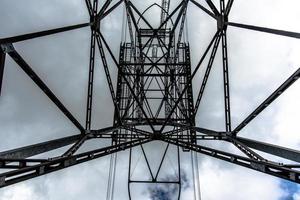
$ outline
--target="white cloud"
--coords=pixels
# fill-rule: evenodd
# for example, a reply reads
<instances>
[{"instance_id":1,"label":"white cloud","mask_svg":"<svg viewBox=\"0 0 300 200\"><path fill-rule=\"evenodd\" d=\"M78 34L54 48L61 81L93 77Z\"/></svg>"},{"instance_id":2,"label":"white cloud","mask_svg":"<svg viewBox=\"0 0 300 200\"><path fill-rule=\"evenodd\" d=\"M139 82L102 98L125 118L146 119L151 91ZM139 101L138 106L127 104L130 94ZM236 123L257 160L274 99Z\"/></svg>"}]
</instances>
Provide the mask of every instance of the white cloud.
<instances>
[{"instance_id":1,"label":"white cloud","mask_svg":"<svg viewBox=\"0 0 300 200\"><path fill-rule=\"evenodd\" d=\"M221 164L216 164L215 160L206 159L202 164L199 170L200 176L200 180L202 191L202 199L207 200L221 200L219 199L227 200L236 199L251 200L255 199L264 200L271 200L280 199L284 194L279 185L280 180L266 175L263 175L258 172L252 171L252 170L234 166L233 165L229 168L224 169Z\"/></svg>"},{"instance_id":2,"label":"white cloud","mask_svg":"<svg viewBox=\"0 0 300 200\"><path fill-rule=\"evenodd\" d=\"M10 188L4 191L1 197L1 200L37 200L39 199L35 192L31 186L25 183L24 183L14 187Z\"/></svg>"}]
</instances>

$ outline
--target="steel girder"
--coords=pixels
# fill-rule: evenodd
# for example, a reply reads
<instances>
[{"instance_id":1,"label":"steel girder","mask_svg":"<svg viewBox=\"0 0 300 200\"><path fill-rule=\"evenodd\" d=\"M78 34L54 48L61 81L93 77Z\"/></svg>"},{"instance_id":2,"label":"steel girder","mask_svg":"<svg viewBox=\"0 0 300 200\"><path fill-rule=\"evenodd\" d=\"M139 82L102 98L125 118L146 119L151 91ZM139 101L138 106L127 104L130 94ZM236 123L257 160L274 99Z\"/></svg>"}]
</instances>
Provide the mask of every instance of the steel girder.
<instances>
[{"instance_id":1,"label":"steel girder","mask_svg":"<svg viewBox=\"0 0 300 200\"><path fill-rule=\"evenodd\" d=\"M292 181L293 182L300 183L300 171L296 170L299 166L295 165L293 170L293 166L290 166L265 160L261 160L250 158L245 157L222 151L207 147L199 145L193 144L188 143L181 140L178 140L166 138L163 140L169 143L183 147L199 153L213 157L225 161L242 166L248 168L264 173L281 178Z\"/></svg>"},{"instance_id":2,"label":"steel girder","mask_svg":"<svg viewBox=\"0 0 300 200\"><path fill-rule=\"evenodd\" d=\"M68 156L64 156L48 160L32 159L27 160L25 159L20 160L14 159L1 159L1 163L12 162L19 162L20 169L15 170L7 172L0 174L0 187L8 186L9 185L22 181L50 173L59 170L91 160L124 150L139 145L149 142L149 138L143 139L132 140L132 141L110 146L90 151L74 155ZM32 163L39 163L35 165L28 165ZM1 164L5 167L7 165Z\"/></svg>"},{"instance_id":3,"label":"steel girder","mask_svg":"<svg viewBox=\"0 0 300 200\"><path fill-rule=\"evenodd\" d=\"M7 159L13 158L16 159L22 159L37 155L43 153L62 147L66 146L75 142L81 137L80 133L79 135L75 135L62 138L49 141L31 145L11 150L5 151L0 153L0 158Z\"/></svg>"},{"instance_id":4,"label":"steel girder","mask_svg":"<svg viewBox=\"0 0 300 200\"><path fill-rule=\"evenodd\" d=\"M64 27L37 32L20 35L17 36L0 39L0 44L6 44L19 42L36 38L50 35L64 32L82 28L86 27L91 26L95 23L93 22L88 22L90 23L85 23L74 25Z\"/></svg>"},{"instance_id":5,"label":"steel girder","mask_svg":"<svg viewBox=\"0 0 300 200\"><path fill-rule=\"evenodd\" d=\"M249 158L222 151L191 143L185 141L185 136L171 135L149 135L149 133L135 128L125 127L132 131L136 131L135 135L118 135L118 137L126 138L130 141L78 154L73 155L74 151L73 147L77 144L92 138L109 138L109 139L116 136L110 133L121 127L109 127L101 130L93 130L90 134L83 137L81 134L24 147L0 153L0 168L5 169L14 169L11 171L0 174L0 187L2 187L39 176L72 166L84 162L130 148L155 140L159 140L186 148L199 153L207 155L229 162L243 166L248 168L299 183L300 172L297 170L300 165L296 164L289 164L277 163L257 156L257 152L253 156ZM219 140L234 143L233 140L247 146L249 148L254 149L295 161L299 163L300 151L261 142L240 137L235 138L223 132L219 132L216 136L216 132L197 127L188 127L188 129L202 133L197 135L197 140ZM75 143L68 151L61 156L52 158L42 159L26 158L68 145Z\"/></svg>"}]
</instances>

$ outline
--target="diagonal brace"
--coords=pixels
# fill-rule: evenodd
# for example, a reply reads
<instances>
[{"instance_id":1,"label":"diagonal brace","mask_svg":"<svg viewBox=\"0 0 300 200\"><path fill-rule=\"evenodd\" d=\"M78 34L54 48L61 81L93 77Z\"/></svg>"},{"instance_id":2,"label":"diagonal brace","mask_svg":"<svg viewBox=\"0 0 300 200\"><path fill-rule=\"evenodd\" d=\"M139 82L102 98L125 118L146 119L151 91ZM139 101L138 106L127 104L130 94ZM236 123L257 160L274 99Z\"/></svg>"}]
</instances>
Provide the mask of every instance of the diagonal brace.
<instances>
[{"instance_id":1,"label":"diagonal brace","mask_svg":"<svg viewBox=\"0 0 300 200\"><path fill-rule=\"evenodd\" d=\"M277 98L287 89L300 77L300 67L296 72L289 77L281 86L277 89L262 103L245 119L233 130L232 134L233 134L235 137L240 130L241 130L250 122L260 113L266 108Z\"/></svg>"},{"instance_id":2,"label":"diagonal brace","mask_svg":"<svg viewBox=\"0 0 300 200\"><path fill-rule=\"evenodd\" d=\"M83 134L85 130L73 115L67 109L60 101L55 95L42 80L33 70L26 62L18 53L14 48L12 44L9 46L11 50L8 53L10 56L21 68L35 83L49 98L64 114Z\"/></svg>"}]
</instances>

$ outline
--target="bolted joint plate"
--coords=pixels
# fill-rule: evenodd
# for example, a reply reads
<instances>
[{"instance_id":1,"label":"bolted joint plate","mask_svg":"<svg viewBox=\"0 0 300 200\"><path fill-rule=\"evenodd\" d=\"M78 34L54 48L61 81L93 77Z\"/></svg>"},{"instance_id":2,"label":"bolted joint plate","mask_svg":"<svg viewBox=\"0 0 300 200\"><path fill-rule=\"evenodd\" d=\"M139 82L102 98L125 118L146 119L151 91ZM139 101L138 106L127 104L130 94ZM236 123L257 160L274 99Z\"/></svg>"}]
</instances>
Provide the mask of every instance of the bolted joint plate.
<instances>
[{"instance_id":1,"label":"bolted joint plate","mask_svg":"<svg viewBox=\"0 0 300 200\"><path fill-rule=\"evenodd\" d=\"M95 32L100 32L100 18L98 15L94 17L91 19L92 20L90 21L95 23L91 26L92 30L97 31Z\"/></svg>"},{"instance_id":2,"label":"bolted joint plate","mask_svg":"<svg viewBox=\"0 0 300 200\"><path fill-rule=\"evenodd\" d=\"M289 175L289 178L294 181L298 180L297 179L297 174L293 172L292 171Z\"/></svg>"},{"instance_id":3,"label":"bolted joint plate","mask_svg":"<svg viewBox=\"0 0 300 200\"><path fill-rule=\"evenodd\" d=\"M76 163L76 158L74 157L69 159L68 159L64 161L63 165L66 167L73 165Z\"/></svg>"},{"instance_id":4,"label":"bolted joint plate","mask_svg":"<svg viewBox=\"0 0 300 200\"><path fill-rule=\"evenodd\" d=\"M228 16L225 15L225 16L220 15L218 18L217 23L218 30L226 30L227 28Z\"/></svg>"},{"instance_id":5,"label":"bolted joint plate","mask_svg":"<svg viewBox=\"0 0 300 200\"><path fill-rule=\"evenodd\" d=\"M266 170L266 166L263 164L252 162L251 163L251 167L252 167L257 170L263 172L267 171Z\"/></svg>"},{"instance_id":6,"label":"bolted joint plate","mask_svg":"<svg viewBox=\"0 0 300 200\"><path fill-rule=\"evenodd\" d=\"M37 173L40 175L44 174L45 172L45 166L41 166L37 169Z\"/></svg>"},{"instance_id":7,"label":"bolted joint plate","mask_svg":"<svg viewBox=\"0 0 300 200\"><path fill-rule=\"evenodd\" d=\"M1 176L0 179L0 187L5 185L5 176Z\"/></svg>"},{"instance_id":8,"label":"bolted joint plate","mask_svg":"<svg viewBox=\"0 0 300 200\"><path fill-rule=\"evenodd\" d=\"M151 139L154 140L162 140L163 138L163 134L162 136L161 132L157 131L155 131L152 135Z\"/></svg>"},{"instance_id":9,"label":"bolted joint plate","mask_svg":"<svg viewBox=\"0 0 300 200\"><path fill-rule=\"evenodd\" d=\"M15 51L15 49L12 43L8 43L6 44L2 44L0 45L1 49L4 53L9 53Z\"/></svg>"}]
</instances>

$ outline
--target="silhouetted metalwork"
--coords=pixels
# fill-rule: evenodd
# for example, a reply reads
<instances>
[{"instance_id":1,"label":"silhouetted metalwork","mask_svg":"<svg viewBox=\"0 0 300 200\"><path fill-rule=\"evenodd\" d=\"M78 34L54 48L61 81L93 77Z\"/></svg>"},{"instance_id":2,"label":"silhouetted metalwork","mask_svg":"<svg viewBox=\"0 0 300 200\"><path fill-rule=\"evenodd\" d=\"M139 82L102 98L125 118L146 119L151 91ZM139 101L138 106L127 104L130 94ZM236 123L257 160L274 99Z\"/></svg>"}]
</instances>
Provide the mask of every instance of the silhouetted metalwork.
<instances>
[{"instance_id":1,"label":"silhouetted metalwork","mask_svg":"<svg viewBox=\"0 0 300 200\"><path fill-rule=\"evenodd\" d=\"M180 198L181 182L180 151L192 151L213 157L264 173L295 182L300 184L300 151L237 136L239 132L299 78L300 74L300 68L293 74L273 93L236 127L232 131L230 101L230 82L229 78L230 64L227 60L231 53L227 51L227 27L230 26L300 39L300 33L278 30L227 21L234 0L229 0L226 6L225 0L220 0L220 9L217 8L211 0L205 0L210 10L195 0L183 0L170 12L170 1L162 0L161 5L155 4L149 6L144 12L140 12L131 0L120 0L113 4L111 0L107 0L98 11L98 0L85 0L91 22L0 39L0 92L3 84L3 75L5 63L5 58L8 54L34 82L79 130L79 134L6 151L0 152L0 168L11 170L0 175L0 187L6 186L108 155L129 149L129 162L128 185L129 197L131 198L130 185L141 183L174 184L178 185L178 199ZM89 73L85 129L23 58L14 47L13 43L82 28L89 26L91 30ZM221 132L197 127L195 118L200 106L220 42L221 43L223 70L225 130ZM191 66L189 42L183 39L188 4L198 8L217 21L217 30L194 68ZM91 129L93 105L93 94L95 59L96 48L98 48L114 107L114 119L111 127L98 130ZM103 19L123 4L129 41L125 38L120 44L119 59L114 55L108 42L103 35L100 24ZM177 145L177 180L169 180L159 179L159 175L168 150L173 145ZM151 180L143 179L137 180L131 178L133 148L139 146L151 176ZM144 144L156 140L167 143L157 171L153 171L150 166L150 162L145 152ZM217 140L231 143L246 155L242 156L203 146L198 143L202 140ZM81 153L75 153L86 141L95 138L112 140L110 146ZM192 81L209 52L211 52L204 76L194 106L194 98ZM153 27L144 14L154 6L161 8L160 24L157 28ZM30 157L73 144L70 148L59 157L36 159ZM256 150L296 162L296 164L284 164L265 159ZM118 69L116 91L109 70L113 66ZM114 183L109 182L109 190L113 192ZM108 55L114 63L106 62ZM113 162L115 166L117 157L112 157ZM113 179L114 170L109 172ZM107 199L113 199L108 195Z\"/></svg>"}]
</instances>

